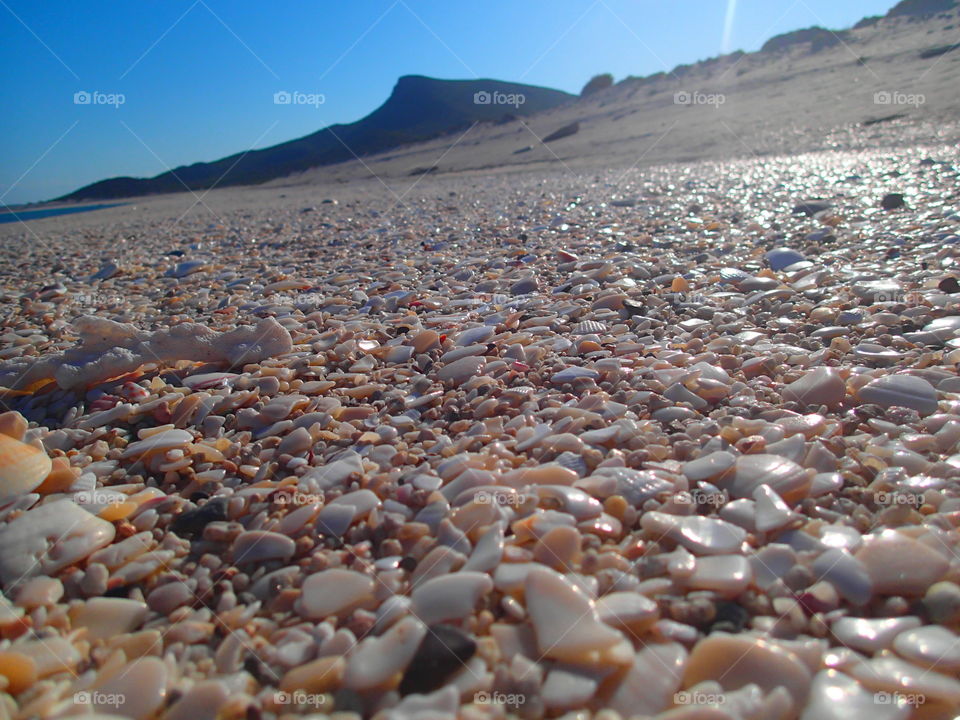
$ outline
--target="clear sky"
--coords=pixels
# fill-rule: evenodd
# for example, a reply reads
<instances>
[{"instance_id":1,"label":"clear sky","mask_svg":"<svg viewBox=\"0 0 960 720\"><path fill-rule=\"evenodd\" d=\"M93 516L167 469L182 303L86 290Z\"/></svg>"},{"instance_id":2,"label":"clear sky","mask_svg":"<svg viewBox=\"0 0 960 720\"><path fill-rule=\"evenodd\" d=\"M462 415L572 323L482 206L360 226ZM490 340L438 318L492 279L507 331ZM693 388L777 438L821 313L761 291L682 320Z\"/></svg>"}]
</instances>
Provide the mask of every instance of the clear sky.
<instances>
[{"instance_id":1,"label":"clear sky","mask_svg":"<svg viewBox=\"0 0 960 720\"><path fill-rule=\"evenodd\" d=\"M813 25L844 29L866 15L884 14L896 0L277 0L270 2L247 0L0 0L0 108L0 201L7 204L49 199L94 181L118 175L151 176L180 165L209 160L303 136L329 124L358 120L385 101L399 75L418 74L442 78L491 78L552 87L576 93L593 74L610 71L618 81L628 75L646 75L734 50L756 51L771 35ZM278 90L323 96L324 104L277 105L273 99Z\"/></svg>"}]
</instances>

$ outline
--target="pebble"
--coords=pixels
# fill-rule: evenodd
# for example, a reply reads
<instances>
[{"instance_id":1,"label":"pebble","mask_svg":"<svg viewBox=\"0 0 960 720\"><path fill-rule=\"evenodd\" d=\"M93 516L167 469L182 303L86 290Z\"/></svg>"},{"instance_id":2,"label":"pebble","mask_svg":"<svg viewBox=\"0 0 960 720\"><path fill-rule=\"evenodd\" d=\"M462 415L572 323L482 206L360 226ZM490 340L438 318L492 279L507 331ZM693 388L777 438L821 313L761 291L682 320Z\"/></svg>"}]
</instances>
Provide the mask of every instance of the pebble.
<instances>
[{"instance_id":1,"label":"pebble","mask_svg":"<svg viewBox=\"0 0 960 720\"><path fill-rule=\"evenodd\" d=\"M564 661L588 663L593 653L602 653L621 641L623 636L602 622L592 601L578 588L567 579L551 570L535 568L526 574L524 592L539 651L545 657Z\"/></svg>"},{"instance_id":2,"label":"pebble","mask_svg":"<svg viewBox=\"0 0 960 720\"><path fill-rule=\"evenodd\" d=\"M460 572L431 579L416 588L411 595L411 611L421 620L428 625L451 620L461 620L473 612L479 600L493 590L494 582L486 573L466 571Z\"/></svg>"},{"instance_id":3,"label":"pebble","mask_svg":"<svg viewBox=\"0 0 960 720\"><path fill-rule=\"evenodd\" d=\"M461 670L477 651L477 644L473 638L454 626L439 624L430 626L408 667L399 686L400 694L407 695L413 693L428 693L441 688L450 676Z\"/></svg>"},{"instance_id":4,"label":"pebble","mask_svg":"<svg viewBox=\"0 0 960 720\"><path fill-rule=\"evenodd\" d=\"M907 720L910 715L910 707L896 703L877 703L877 694L865 688L848 675L833 669L822 669L814 676L811 686L809 699L799 720L847 720L852 717L870 718L874 720Z\"/></svg>"},{"instance_id":5,"label":"pebble","mask_svg":"<svg viewBox=\"0 0 960 720\"><path fill-rule=\"evenodd\" d=\"M647 512L642 515L641 525L644 530L656 538L667 537L679 543L692 552L698 555L710 555L727 554L738 551L746 538L746 531L723 520L697 516L680 517L659 512Z\"/></svg>"},{"instance_id":6,"label":"pebble","mask_svg":"<svg viewBox=\"0 0 960 720\"><path fill-rule=\"evenodd\" d=\"M832 624L831 631L844 645L869 655L891 648L896 637L905 632L920 627L921 623L918 617L907 616L894 618L862 618L846 617L840 618Z\"/></svg>"},{"instance_id":7,"label":"pebble","mask_svg":"<svg viewBox=\"0 0 960 720\"><path fill-rule=\"evenodd\" d=\"M438 373L438 378L440 381L454 386L463 384L472 377L482 374L487 361L481 357L465 357L444 366Z\"/></svg>"},{"instance_id":8,"label":"pebble","mask_svg":"<svg viewBox=\"0 0 960 720\"><path fill-rule=\"evenodd\" d=\"M148 615L147 603L131 599L115 597L95 597L88 600L82 605L74 606L69 613L73 628L85 628L87 638L93 641L105 640L131 632L140 627Z\"/></svg>"},{"instance_id":9,"label":"pebble","mask_svg":"<svg viewBox=\"0 0 960 720\"><path fill-rule=\"evenodd\" d=\"M771 454L755 454L738 457L733 472L717 480L718 487L728 490L733 498L751 498L760 486L766 485L788 503L797 503L806 496L814 476L813 472L784 457Z\"/></svg>"},{"instance_id":10,"label":"pebble","mask_svg":"<svg viewBox=\"0 0 960 720\"><path fill-rule=\"evenodd\" d=\"M765 258L773 271L779 271L797 263L802 262L806 259L803 255L796 251L788 248L775 248L765 254Z\"/></svg>"},{"instance_id":11,"label":"pebble","mask_svg":"<svg viewBox=\"0 0 960 720\"><path fill-rule=\"evenodd\" d=\"M587 368L575 367L568 367L554 374L551 379L553 383L560 384L572 382L584 378L592 380L597 380L600 376L598 372Z\"/></svg>"},{"instance_id":12,"label":"pebble","mask_svg":"<svg viewBox=\"0 0 960 720\"><path fill-rule=\"evenodd\" d=\"M936 704L942 702L952 709L960 706L960 680L926 669L894 657L883 656L849 667L849 673L863 685L879 693L898 693L902 695L917 697L922 695L926 703Z\"/></svg>"},{"instance_id":13,"label":"pebble","mask_svg":"<svg viewBox=\"0 0 960 720\"><path fill-rule=\"evenodd\" d=\"M335 568L315 573L304 579L296 606L297 612L303 617L314 620L320 620L333 615L339 615L350 611L372 600L375 582L374 578L354 571Z\"/></svg>"},{"instance_id":14,"label":"pebble","mask_svg":"<svg viewBox=\"0 0 960 720\"><path fill-rule=\"evenodd\" d=\"M889 210L901 208L905 205L904 195L901 193L887 193L881 200L881 207L885 210Z\"/></svg>"},{"instance_id":15,"label":"pebble","mask_svg":"<svg viewBox=\"0 0 960 720\"><path fill-rule=\"evenodd\" d=\"M227 704L230 697L229 689L224 683L212 680L198 682L194 685L172 704L167 714L168 720L217 720L220 710Z\"/></svg>"},{"instance_id":16,"label":"pebble","mask_svg":"<svg viewBox=\"0 0 960 720\"><path fill-rule=\"evenodd\" d=\"M615 628L641 637L659 618L659 609L656 602L640 594L633 592L613 592L603 596L596 601L596 609L600 620Z\"/></svg>"},{"instance_id":17,"label":"pebble","mask_svg":"<svg viewBox=\"0 0 960 720\"><path fill-rule=\"evenodd\" d=\"M345 657L339 656L324 656L289 670L282 678L279 685L281 691L291 693L298 691L315 694L320 694L334 690L340 686L346 665Z\"/></svg>"},{"instance_id":18,"label":"pebble","mask_svg":"<svg viewBox=\"0 0 960 720\"><path fill-rule=\"evenodd\" d=\"M859 607L867 604L873 596L874 590L873 580L866 566L852 555L844 548L830 548L821 554L814 562L812 568L817 577L830 583L842 597L855 606Z\"/></svg>"},{"instance_id":19,"label":"pebble","mask_svg":"<svg viewBox=\"0 0 960 720\"><path fill-rule=\"evenodd\" d=\"M540 288L536 278L528 277L520 280L510 286L510 293L513 295L524 295L536 292Z\"/></svg>"},{"instance_id":20,"label":"pebble","mask_svg":"<svg viewBox=\"0 0 960 720\"><path fill-rule=\"evenodd\" d=\"M32 509L0 527L0 545L4 550L0 555L0 581L9 588L27 579L41 574L52 576L62 569L85 559L95 551L111 543L116 532L114 525L92 515L68 500L58 500Z\"/></svg>"},{"instance_id":21,"label":"pebble","mask_svg":"<svg viewBox=\"0 0 960 720\"><path fill-rule=\"evenodd\" d=\"M872 581L874 592L887 595L924 595L928 588L943 577L947 573L950 563L940 552L896 530L888 529L880 532L864 536L864 545L853 555L866 569Z\"/></svg>"},{"instance_id":22,"label":"pebble","mask_svg":"<svg viewBox=\"0 0 960 720\"><path fill-rule=\"evenodd\" d=\"M146 720L152 716L164 701L167 696L168 669L163 661L155 657L145 657L134 660L115 675L98 684L95 692L91 693L94 708L98 711L139 720Z\"/></svg>"},{"instance_id":23,"label":"pebble","mask_svg":"<svg viewBox=\"0 0 960 720\"><path fill-rule=\"evenodd\" d=\"M923 598L923 605L928 615L933 622L953 627L960 627L960 586L950 581L941 581L933 584L928 588Z\"/></svg>"},{"instance_id":24,"label":"pebble","mask_svg":"<svg viewBox=\"0 0 960 720\"><path fill-rule=\"evenodd\" d=\"M893 648L898 655L920 666L946 673L960 671L960 639L956 634L945 628L934 626L919 627L919 621L917 627L906 630L897 635L893 642Z\"/></svg>"},{"instance_id":25,"label":"pebble","mask_svg":"<svg viewBox=\"0 0 960 720\"><path fill-rule=\"evenodd\" d=\"M755 504L755 519L754 526L760 533L780 529L800 517L792 511L774 490L764 483L754 490L753 497Z\"/></svg>"},{"instance_id":26,"label":"pebble","mask_svg":"<svg viewBox=\"0 0 960 720\"><path fill-rule=\"evenodd\" d=\"M929 382L919 377L904 375L888 375L872 381L859 390L858 397L862 402L875 404L885 407L899 406L913 409L925 416L935 413L938 408L937 392Z\"/></svg>"},{"instance_id":27,"label":"pebble","mask_svg":"<svg viewBox=\"0 0 960 720\"><path fill-rule=\"evenodd\" d=\"M238 564L251 563L257 563L269 560L288 560L295 554L295 542L290 538L278 533L263 531L247 531L239 535L234 542L232 550L233 561Z\"/></svg>"},{"instance_id":28,"label":"pebble","mask_svg":"<svg viewBox=\"0 0 960 720\"><path fill-rule=\"evenodd\" d=\"M683 646L675 642L643 644L606 702L604 707L617 713L621 718L656 714L673 706L676 694L684 678L684 670L688 663L688 652Z\"/></svg>"},{"instance_id":29,"label":"pebble","mask_svg":"<svg viewBox=\"0 0 960 720\"><path fill-rule=\"evenodd\" d=\"M748 684L754 684L767 694L779 687L783 687L788 691L794 703L801 707L806 700L813 680L811 669L801 658L771 641L745 634L735 635L717 632L700 641L691 652L684 674L683 687L689 688L706 681L715 681L726 690L737 690Z\"/></svg>"},{"instance_id":30,"label":"pebble","mask_svg":"<svg viewBox=\"0 0 960 720\"><path fill-rule=\"evenodd\" d=\"M816 407L822 405L826 405L831 408L835 408L844 400L846 393L846 385L836 369L823 367L814 369L805 373L801 378L784 387L783 394L784 399L794 401L807 406Z\"/></svg>"},{"instance_id":31,"label":"pebble","mask_svg":"<svg viewBox=\"0 0 960 720\"><path fill-rule=\"evenodd\" d=\"M748 559L740 555L716 555L697 559L693 572L687 580L689 587L694 589L715 591L725 596L733 597L744 591L753 580L753 571Z\"/></svg>"},{"instance_id":32,"label":"pebble","mask_svg":"<svg viewBox=\"0 0 960 720\"><path fill-rule=\"evenodd\" d=\"M361 641L349 656L344 672L342 683L344 687L357 691L386 688L391 684L399 683L401 676L414 657L428 631L427 625L412 616L402 619L379 637L369 637Z\"/></svg>"}]
</instances>

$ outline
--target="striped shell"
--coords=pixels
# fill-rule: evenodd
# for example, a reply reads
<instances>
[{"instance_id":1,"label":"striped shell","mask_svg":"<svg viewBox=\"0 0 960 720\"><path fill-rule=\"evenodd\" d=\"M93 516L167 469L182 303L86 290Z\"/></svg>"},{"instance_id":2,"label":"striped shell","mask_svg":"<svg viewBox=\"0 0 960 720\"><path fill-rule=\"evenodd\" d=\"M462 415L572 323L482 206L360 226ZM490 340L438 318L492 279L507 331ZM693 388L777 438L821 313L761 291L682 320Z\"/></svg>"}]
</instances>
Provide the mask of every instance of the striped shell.
<instances>
[{"instance_id":1,"label":"striped shell","mask_svg":"<svg viewBox=\"0 0 960 720\"><path fill-rule=\"evenodd\" d=\"M30 492L39 486L51 471L52 461L44 451L8 436L0 434L0 503Z\"/></svg>"}]
</instances>

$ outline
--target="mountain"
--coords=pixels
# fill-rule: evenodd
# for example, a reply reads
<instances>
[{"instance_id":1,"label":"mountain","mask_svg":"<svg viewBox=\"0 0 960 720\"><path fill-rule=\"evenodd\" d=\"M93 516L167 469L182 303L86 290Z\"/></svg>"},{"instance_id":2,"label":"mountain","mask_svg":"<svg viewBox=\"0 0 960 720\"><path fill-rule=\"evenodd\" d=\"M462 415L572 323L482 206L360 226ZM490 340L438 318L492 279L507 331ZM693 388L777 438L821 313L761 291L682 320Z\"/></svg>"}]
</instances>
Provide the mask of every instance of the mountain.
<instances>
[{"instance_id":1,"label":"mountain","mask_svg":"<svg viewBox=\"0 0 960 720\"><path fill-rule=\"evenodd\" d=\"M355 123L332 125L307 136L266 148L232 155L213 162L183 166L151 178L116 177L88 185L58 199L63 200L109 199L172 192L227 186L256 184L316 167L341 162L425 140L466 128L476 122L499 122L513 117L530 115L559 106L574 99L572 95L558 90L493 80L442 80L419 76L400 77L386 103Z\"/></svg>"},{"instance_id":2,"label":"mountain","mask_svg":"<svg viewBox=\"0 0 960 720\"><path fill-rule=\"evenodd\" d=\"M371 182L371 173L383 182L403 188L416 168L434 168L437 175L468 173L588 173L598 169L622 168L625 179L633 168L659 164L849 149L869 149L923 142L935 145L960 143L957 119L960 114L960 46L957 42L960 10L939 0L905 0L884 17L848 29L795 31L765 45L761 51L731 53L643 77L630 77L573 101L528 117L523 124L480 124L466 136L449 135L364 158L364 163L351 162L309 170L269 186L324 185L331 187L354 181ZM641 183L635 181L633 195L642 203Z\"/></svg>"},{"instance_id":3,"label":"mountain","mask_svg":"<svg viewBox=\"0 0 960 720\"><path fill-rule=\"evenodd\" d=\"M948 12L958 7L959 3L955 0L902 0L887 13L887 17L901 17L906 16L921 17L925 17L944 12Z\"/></svg>"},{"instance_id":4,"label":"mountain","mask_svg":"<svg viewBox=\"0 0 960 720\"><path fill-rule=\"evenodd\" d=\"M955 33L960 24L960 0L901 0L884 16L865 18L849 29L806 28L771 38L759 51L731 53L643 77L630 77L579 98L558 91L489 80L451 81L414 76L401 78L385 105L354 124L333 126L303 138L269 148L178 169L151 179L117 178L89 185L61 199L108 199L184 190L181 180L192 188L266 183L272 186L338 183L377 178L407 179L423 173L542 171L572 171L752 156L898 144L904 137L935 143L951 143L955 118L960 114L960 48ZM517 108L500 104L474 104L475 92L525 93L526 102ZM524 125L501 121L517 115L525 116ZM364 159L357 163L344 143ZM464 136L462 131L478 120L482 121Z\"/></svg>"},{"instance_id":5,"label":"mountain","mask_svg":"<svg viewBox=\"0 0 960 720\"><path fill-rule=\"evenodd\" d=\"M843 42L847 31L833 31L816 26L809 28L790 32L775 36L768 40L761 48L761 52L776 52L807 43L811 52L816 52Z\"/></svg>"},{"instance_id":6,"label":"mountain","mask_svg":"<svg viewBox=\"0 0 960 720\"><path fill-rule=\"evenodd\" d=\"M813 27L789 32L773 37L762 46L761 52L775 52L791 48L798 45L809 45L809 52L818 52L823 49L847 42L850 36L849 31L841 30L834 31L815 26ZM885 18L909 18L924 19L940 13L950 12L960 6L960 0L902 0L888 11ZM861 19L853 28L858 29L874 24L880 20L878 16Z\"/></svg>"}]
</instances>

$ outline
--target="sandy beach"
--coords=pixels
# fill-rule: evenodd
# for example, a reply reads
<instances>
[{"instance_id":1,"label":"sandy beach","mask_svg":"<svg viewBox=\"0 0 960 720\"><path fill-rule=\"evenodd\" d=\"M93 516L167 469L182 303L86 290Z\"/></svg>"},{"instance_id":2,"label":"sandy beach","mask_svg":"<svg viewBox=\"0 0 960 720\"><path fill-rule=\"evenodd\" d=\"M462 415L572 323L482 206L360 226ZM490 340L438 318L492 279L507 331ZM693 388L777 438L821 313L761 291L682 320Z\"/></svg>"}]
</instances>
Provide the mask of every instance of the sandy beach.
<instances>
[{"instance_id":1,"label":"sandy beach","mask_svg":"<svg viewBox=\"0 0 960 720\"><path fill-rule=\"evenodd\" d=\"M328 720L848 720L956 720L960 707L960 66L953 23L891 19L854 28L826 49L728 55L667 74L623 82L572 103L254 185L112 199L114 207L0 225L0 719Z\"/></svg>"}]
</instances>

